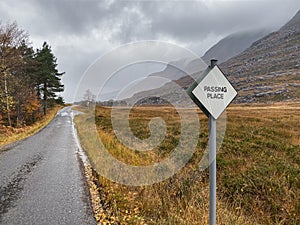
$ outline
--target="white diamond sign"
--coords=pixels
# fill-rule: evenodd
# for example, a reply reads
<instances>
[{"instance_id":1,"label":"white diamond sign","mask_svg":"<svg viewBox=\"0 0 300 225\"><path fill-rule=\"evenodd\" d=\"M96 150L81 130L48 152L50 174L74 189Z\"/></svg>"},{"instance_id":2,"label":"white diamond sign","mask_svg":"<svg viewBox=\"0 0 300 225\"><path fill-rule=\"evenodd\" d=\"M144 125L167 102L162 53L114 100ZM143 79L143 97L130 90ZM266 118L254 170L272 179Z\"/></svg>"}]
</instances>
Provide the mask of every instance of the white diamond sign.
<instances>
[{"instance_id":1,"label":"white diamond sign","mask_svg":"<svg viewBox=\"0 0 300 225\"><path fill-rule=\"evenodd\" d=\"M195 88L192 92L193 94L206 109L216 120L230 103L234 98L237 94L236 90L232 86L220 69L215 65L212 70L205 76Z\"/></svg>"}]
</instances>

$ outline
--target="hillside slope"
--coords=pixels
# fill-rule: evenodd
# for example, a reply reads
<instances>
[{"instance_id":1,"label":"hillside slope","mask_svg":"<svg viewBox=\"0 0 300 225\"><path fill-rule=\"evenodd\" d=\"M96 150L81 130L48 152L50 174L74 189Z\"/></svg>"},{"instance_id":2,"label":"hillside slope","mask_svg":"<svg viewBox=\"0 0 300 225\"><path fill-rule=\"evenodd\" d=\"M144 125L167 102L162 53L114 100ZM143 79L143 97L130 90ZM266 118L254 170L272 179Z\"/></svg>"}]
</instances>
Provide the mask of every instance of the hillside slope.
<instances>
[{"instance_id":1,"label":"hillside slope","mask_svg":"<svg viewBox=\"0 0 300 225\"><path fill-rule=\"evenodd\" d=\"M233 102L240 103L267 102L277 102L291 100L300 100L300 31L300 10L289 22L280 29L256 41L247 49L238 55L218 65L226 75L238 92L238 95ZM200 71L187 76L181 76L184 74L177 71L173 75L171 69L175 70L171 66L165 70L153 75L170 78L175 82L170 82L159 88L148 91L137 93L130 99L130 102L136 102L141 98L144 105L151 104L162 104L165 102L160 99L167 99L177 103L186 103L187 99L179 89L177 85L184 89L188 88L194 80L191 77L195 78L199 76ZM192 65L198 62L191 61L189 63L185 61L185 66L190 69L188 71L194 72L196 67ZM158 98L153 99L153 96L161 96ZM147 97L151 97L148 102Z\"/></svg>"},{"instance_id":2,"label":"hillside slope","mask_svg":"<svg viewBox=\"0 0 300 225\"><path fill-rule=\"evenodd\" d=\"M154 73L153 73L148 76L153 76L165 78L174 81L186 76L188 74L194 74L200 71L198 70L204 70L207 66L202 60L198 59L187 58L183 58L183 59L177 61L169 62L166 66L164 70Z\"/></svg>"},{"instance_id":3,"label":"hillside slope","mask_svg":"<svg viewBox=\"0 0 300 225\"><path fill-rule=\"evenodd\" d=\"M239 55L228 60L220 65L221 69L225 72L235 87L239 92L239 96L237 97L237 101L242 102L273 101L277 101L300 98L300 41L300 10L299 12L285 25L280 29L255 42L247 49Z\"/></svg>"},{"instance_id":4,"label":"hillside slope","mask_svg":"<svg viewBox=\"0 0 300 225\"><path fill-rule=\"evenodd\" d=\"M261 38L270 33L270 31L268 30L264 30L258 29L260 30L255 30L239 32L230 35L221 40L207 51L203 56L202 58L208 65L210 60L210 59L214 58L218 59L219 63L225 62L227 60L237 55L242 52L246 49L251 46L251 44Z\"/></svg>"}]
</instances>

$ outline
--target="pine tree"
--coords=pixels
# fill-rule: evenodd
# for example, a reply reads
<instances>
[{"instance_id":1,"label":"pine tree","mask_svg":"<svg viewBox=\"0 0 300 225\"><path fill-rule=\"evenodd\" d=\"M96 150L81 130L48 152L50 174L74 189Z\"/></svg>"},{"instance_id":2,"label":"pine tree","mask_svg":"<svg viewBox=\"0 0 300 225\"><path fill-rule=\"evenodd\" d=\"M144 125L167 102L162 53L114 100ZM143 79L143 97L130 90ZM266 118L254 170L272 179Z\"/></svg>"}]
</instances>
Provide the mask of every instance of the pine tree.
<instances>
[{"instance_id":1,"label":"pine tree","mask_svg":"<svg viewBox=\"0 0 300 225\"><path fill-rule=\"evenodd\" d=\"M16 125L17 126L21 125L21 123L28 124L32 123L34 120L34 115L40 107L39 101L36 94L35 88L37 83L38 65L35 59L35 53L32 47L30 47L24 42L22 42L21 46L18 48L22 61L14 72L15 88L15 92L13 93L16 103L16 111L15 115Z\"/></svg>"},{"instance_id":2,"label":"pine tree","mask_svg":"<svg viewBox=\"0 0 300 225\"><path fill-rule=\"evenodd\" d=\"M39 71L37 81L37 91L41 93L38 94L42 95L43 109L44 115L46 115L49 100L54 98L55 96L56 98L56 92L61 92L64 90L64 86L61 82L61 77L64 73L65 72L59 73L57 69L57 64L56 62L57 60L52 52L51 48L45 41L44 43L41 50L38 49L35 58L39 65Z\"/></svg>"}]
</instances>

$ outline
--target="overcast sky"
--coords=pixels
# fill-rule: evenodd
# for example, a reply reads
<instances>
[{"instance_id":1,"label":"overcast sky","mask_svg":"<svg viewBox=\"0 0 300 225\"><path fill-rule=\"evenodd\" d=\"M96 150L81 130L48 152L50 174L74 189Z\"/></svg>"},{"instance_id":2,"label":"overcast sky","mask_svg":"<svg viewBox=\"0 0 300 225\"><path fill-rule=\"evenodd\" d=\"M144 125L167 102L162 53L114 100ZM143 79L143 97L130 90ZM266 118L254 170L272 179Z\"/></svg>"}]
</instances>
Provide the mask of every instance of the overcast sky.
<instances>
[{"instance_id":1,"label":"overcast sky","mask_svg":"<svg viewBox=\"0 0 300 225\"><path fill-rule=\"evenodd\" d=\"M65 86L64 98L68 101L73 100L74 90L80 78L89 65L102 55L119 46L129 42L145 40L160 40L170 42L189 49L202 56L207 49L227 35L237 31L261 28L268 28L277 29L288 21L300 8L300 0L216 0L182 1L134 1L88 0L0 0L0 18L2 23L16 21L18 25L29 33L32 44L35 48L41 47L43 42L47 41L52 47L54 54L58 59L59 69L66 72L63 78Z\"/></svg>"}]
</instances>

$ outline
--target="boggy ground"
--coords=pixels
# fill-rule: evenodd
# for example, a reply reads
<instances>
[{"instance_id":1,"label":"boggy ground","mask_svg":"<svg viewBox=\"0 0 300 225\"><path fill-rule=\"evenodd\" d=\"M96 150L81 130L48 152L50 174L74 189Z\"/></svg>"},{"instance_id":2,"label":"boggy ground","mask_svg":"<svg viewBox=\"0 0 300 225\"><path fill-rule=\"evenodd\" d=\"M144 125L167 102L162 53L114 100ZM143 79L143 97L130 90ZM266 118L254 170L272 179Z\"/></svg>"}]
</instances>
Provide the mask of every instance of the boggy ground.
<instances>
[{"instance_id":1,"label":"boggy ground","mask_svg":"<svg viewBox=\"0 0 300 225\"><path fill-rule=\"evenodd\" d=\"M235 224L239 225L252 224L300 224L300 104L292 102L286 103L247 105L233 105L227 109L227 125L226 134L217 156L217 224ZM75 118L81 142L87 152L94 167L93 180L94 190L97 194L96 206L98 210L95 216L100 224L208 224L209 180L208 170L199 171L197 167L207 145L208 136L207 127L207 119L199 110L199 115L201 123L200 137L196 151L185 167L172 177L162 182L148 186L136 187L127 186L115 183L98 175L97 153L98 149L94 147L93 142L87 134L88 130L86 121L91 119L91 115L87 114L80 115ZM128 164L139 165L146 165L157 162L170 154L178 142L180 135L180 118L174 108L168 106L146 107L135 107L130 113L130 126L133 132L137 137L146 138L150 136L148 123L150 118L161 116L167 124L167 134L161 145L149 153L132 151L121 144L116 138L112 128L110 116L111 108L105 107L97 107L95 119L99 136L111 155Z\"/></svg>"}]
</instances>

